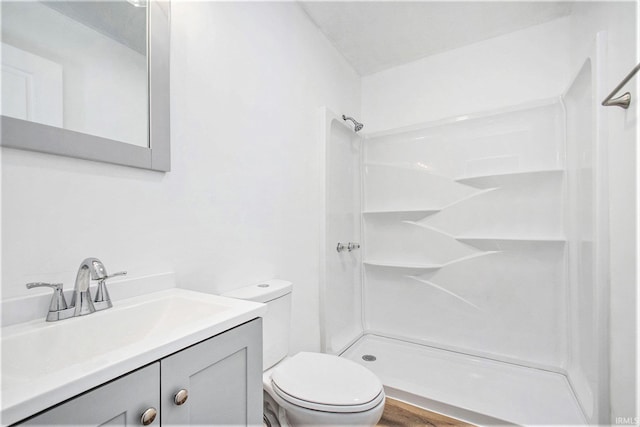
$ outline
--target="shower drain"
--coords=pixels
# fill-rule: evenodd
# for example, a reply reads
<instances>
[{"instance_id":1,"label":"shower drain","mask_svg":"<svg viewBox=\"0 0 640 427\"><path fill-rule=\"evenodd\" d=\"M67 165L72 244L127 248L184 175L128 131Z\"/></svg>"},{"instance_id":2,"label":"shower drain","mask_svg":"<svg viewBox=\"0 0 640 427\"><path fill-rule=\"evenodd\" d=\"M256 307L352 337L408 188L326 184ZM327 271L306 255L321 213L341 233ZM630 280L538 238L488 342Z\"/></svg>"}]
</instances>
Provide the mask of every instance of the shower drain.
<instances>
[{"instance_id":1,"label":"shower drain","mask_svg":"<svg viewBox=\"0 0 640 427\"><path fill-rule=\"evenodd\" d=\"M369 362L375 361L377 359L376 356L367 354L362 356L362 359Z\"/></svg>"}]
</instances>

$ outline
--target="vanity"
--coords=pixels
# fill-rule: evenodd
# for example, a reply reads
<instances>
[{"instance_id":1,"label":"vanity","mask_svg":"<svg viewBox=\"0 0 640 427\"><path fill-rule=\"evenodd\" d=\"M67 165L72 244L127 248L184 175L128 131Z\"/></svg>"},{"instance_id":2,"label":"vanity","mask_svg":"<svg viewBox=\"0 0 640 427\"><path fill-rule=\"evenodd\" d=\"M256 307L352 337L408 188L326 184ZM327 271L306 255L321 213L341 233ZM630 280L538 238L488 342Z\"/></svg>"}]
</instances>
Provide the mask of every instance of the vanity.
<instances>
[{"instance_id":1,"label":"vanity","mask_svg":"<svg viewBox=\"0 0 640 427\"><path fill-rule=\"evenodd\" d=\"M2 425L36 425L74 424L81 425L168 425L259 424L262 420L262 318L266 305L175 288L171 288L116 301L111 309L85 316L47 323L44 318L5 327L2 331Z\"/></svg>"}]
</instances>

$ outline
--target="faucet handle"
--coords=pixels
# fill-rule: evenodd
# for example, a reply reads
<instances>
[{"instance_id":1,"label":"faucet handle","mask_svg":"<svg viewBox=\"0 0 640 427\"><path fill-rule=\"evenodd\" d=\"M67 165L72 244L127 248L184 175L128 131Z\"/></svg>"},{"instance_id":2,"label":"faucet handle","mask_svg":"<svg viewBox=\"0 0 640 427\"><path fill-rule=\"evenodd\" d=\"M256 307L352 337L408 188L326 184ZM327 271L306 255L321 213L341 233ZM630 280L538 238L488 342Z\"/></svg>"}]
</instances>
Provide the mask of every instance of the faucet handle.
<instances>
[{"instance_id":1,"label":"faucet handle","mask_svg":"<svg viewBox=\"0 0 640 427\"><path fill-rule=\"evenodd\" d=\"M53 283L37 282L33 282L31 283L27 283L26 286L29 290L30 289L38 287L49 287L54 289L55 291L62 290L63 286L63 283Z\"/></svg>"},{"instance_id":2,"label":"faucet handle","mask_svg":"<svg viewBox=\"0 0 640 427\"><path fill-rule=\"evenodd\" d=\"M26 286L29 289L40 287L48 287L52 288L54 292L51 300L49 308L49 312L57 312L68 309L67 304L63 292L63 283L53 283L55 284L40 282L34 282L32 283L27 283Z\"/></svg>"},{"instance_id":3,"label":"faucet handle","mask_svg":"<svg viewBox=\"0 0 640 427\"><path fill-rule=\"evenodd\" d=\"M107 276L101 279L101 281L106 281L104 280L110 279L117 276L123 276L127 275L127 271L120 271Z\"/></svg>"},{"instance_id":4,"label":"faucet handle","mask_svg":"<svg viewBox=\"0 0 640 427\"><path fill-rule=\"evenodd\" d=\"M128 273L125 271L121 271L104 277L99 280L94 301L94 305L96 310L100 310L112 307L112 303L106 286L106 280L118 276L123 276Z\"/></svg>"}]
</instances>

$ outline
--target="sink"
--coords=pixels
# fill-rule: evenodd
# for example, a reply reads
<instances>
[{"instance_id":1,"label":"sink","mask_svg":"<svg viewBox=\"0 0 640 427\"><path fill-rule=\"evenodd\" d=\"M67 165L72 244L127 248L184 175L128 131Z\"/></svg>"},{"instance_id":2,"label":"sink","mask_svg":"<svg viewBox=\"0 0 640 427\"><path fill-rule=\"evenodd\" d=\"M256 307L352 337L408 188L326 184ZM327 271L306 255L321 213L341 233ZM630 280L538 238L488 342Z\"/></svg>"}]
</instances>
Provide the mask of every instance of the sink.
<instances>
[{"instance_id":1,"label":"sink","mask_svg":"<svg viewBox=\"0 0 640 427\"><path fill-rule=\"evenodd\" d=\"M85 316L54 322L47 322L43 319L3 328L1 341L2 361L2 424L12 423L111 379L264 314L266 305L175 288L163 291L114 302L114 307Z\"/></svg>"}]
</instances>

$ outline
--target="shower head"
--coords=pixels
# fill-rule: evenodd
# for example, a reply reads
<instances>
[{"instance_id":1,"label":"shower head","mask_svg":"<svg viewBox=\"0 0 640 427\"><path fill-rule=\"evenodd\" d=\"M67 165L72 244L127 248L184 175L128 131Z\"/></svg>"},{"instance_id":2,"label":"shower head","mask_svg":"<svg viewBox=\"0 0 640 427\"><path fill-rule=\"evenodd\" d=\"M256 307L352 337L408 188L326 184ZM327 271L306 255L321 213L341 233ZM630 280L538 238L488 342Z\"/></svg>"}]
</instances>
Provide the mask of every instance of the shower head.
<instances>
[{"instance_id":1,"label":"shower head","mask_svg":"<svg viewBox=\"0 0 640 427\"><path fill-rule=\"evenodd\" d=\"M346 115L342 115L342 119L346 121L349 120L353 122L354 126L354 131L357 132L361 130L364 126L363 124L355 120L354 118L345 116Z\"/></svg>"}]
</instances>

